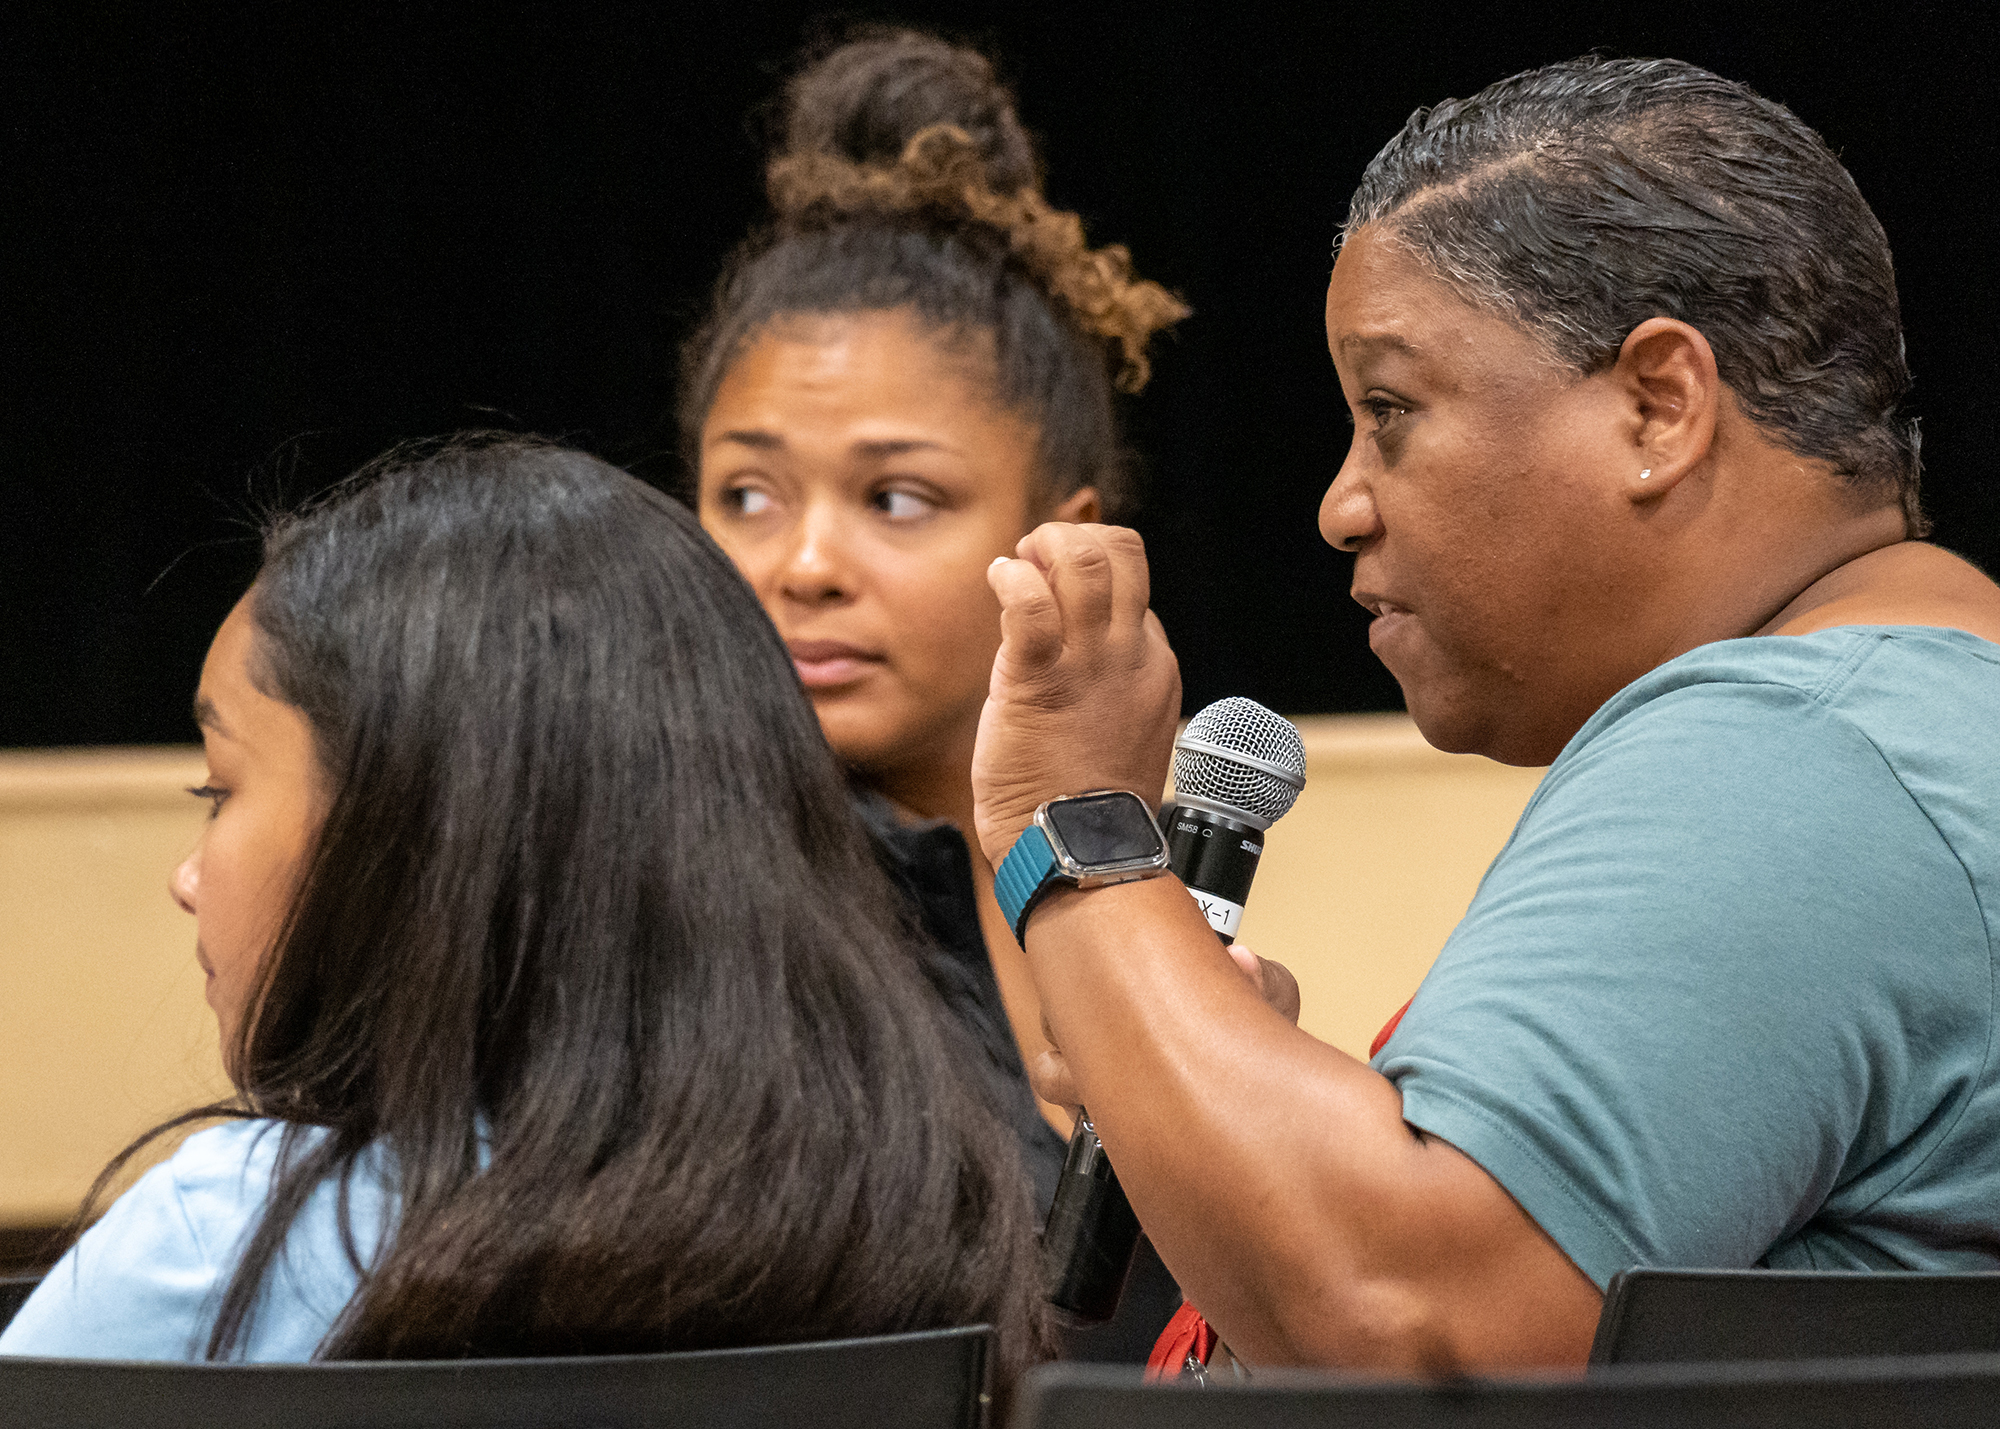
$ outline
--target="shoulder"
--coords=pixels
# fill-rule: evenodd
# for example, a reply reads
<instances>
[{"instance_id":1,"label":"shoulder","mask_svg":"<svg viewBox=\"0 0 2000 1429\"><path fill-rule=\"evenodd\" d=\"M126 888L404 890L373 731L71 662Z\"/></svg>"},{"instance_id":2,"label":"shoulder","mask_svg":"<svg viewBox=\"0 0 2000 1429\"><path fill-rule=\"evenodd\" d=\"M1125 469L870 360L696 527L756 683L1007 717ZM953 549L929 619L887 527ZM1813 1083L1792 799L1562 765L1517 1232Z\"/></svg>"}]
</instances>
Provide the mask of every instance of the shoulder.
<instances>
[{"instance_id":1,"label":"shoulder","mask_svg":"<svg viewBox=\"0 0 2000 1429\"><path fill-rule=\"evenodd\" d=\"M1984 736L1986 730L1954 728L1938 720L1939 705L1969 702L1989 708L2000 687L2000 647L1964 631L1914 626L1845 626L1800 636L1764 636L1718 642L1695 649L1647 673L1613 697L1579 731L1558 763L1638 721L1652 727L1694 710L1734 716L1750 727L1827 712L1867 727L1932 732L1943 738Z\"/></svg>"},{"instance_id":2,"label":"shoulder","mask_svg":"<svg viewBox=\"0 0 2000 1429\"><path fill-rule=\"evenodd\" d=\"M1848 626L1802 636L1757 637L1706 645L1648 673L1608 701L1565 748L1529 807L1598 802L1615 793L1635 818L1692 814L1713 831L1737 825L1770 833L1774 814L1797 813L1796 831L1829 842L1866 839L1875 820L1914 814L1918 841L1975 866L2000 859L2000 751L2000 647L1962 631L1926 627Z\"/></svg>"},{"instance_id":3,"label":"shoulder","mask_svg":"<svg viewBox=\"0 0 2000 1429\"><path fill-rule=\"evenodd\" d=\"M1849 627L1808 636L1731 641L1692 652L1630 685L1584 727L1552 768L1376 1063L1403 1091L1406 1118L1472 1154L1599 1281L1624 1264L1750 1264L1839 1187L1877 1167L1916 1165L1954 1125L1992 1045L1993 950L1982 908L2000 908L2000 765L1990 711L2000 706L2000 649L1954 632Z\"/></svg>"},{"instance_id":4,"label":"shoulder","mask_svg":"<svg viewBox=\"0 0 2000 1429\"><path fill-rule=\"evenodd\" d=\"M281 1136L277 1123L244 1120L201 1131L188 1138L172 1158L143 1175L55 1266L0 1339L0 1353L99 1358L176 1359L198 1356L205 1307L234 1263L237 1245L263 1209Z\"/></svg>"}]
</instances>

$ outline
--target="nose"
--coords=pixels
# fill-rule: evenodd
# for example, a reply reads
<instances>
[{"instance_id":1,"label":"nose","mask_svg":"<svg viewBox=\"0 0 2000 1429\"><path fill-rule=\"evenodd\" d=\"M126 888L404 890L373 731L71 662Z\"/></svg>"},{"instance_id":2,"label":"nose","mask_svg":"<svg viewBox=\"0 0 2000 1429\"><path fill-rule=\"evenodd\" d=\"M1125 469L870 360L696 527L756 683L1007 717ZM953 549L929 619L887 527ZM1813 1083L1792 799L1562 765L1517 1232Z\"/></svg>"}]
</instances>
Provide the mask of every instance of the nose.
<instances>
[{"instance_id":1,"label":"nose","mask_svg":"<svg viewBox=\"0 0 2000 1429\"><path fill-rule=\"evenodd\" d=\"M779 573L780 589L788 600L812 607L842 602L851 595L852 579L842 519L830 502L812 502L790 532L790 542Z\"/></svg>"},{"instance_id":2,"label":"nose","mask_svg":"<svg viewBox=\"0 0 2000 1429\"><path fill-rule=\"evenodd\" d=\"M1358 551L1368 541L1381 533L1382 527L1371 484L1357 457L1358 442L1350 450L1339 472L1325 494L1319 509L1318 526L1323 538L1336 549L1350 553Z\"/></svg>"},{"instance_id":3,"label":"nose","mask_svg":"<svg viewBox=\"0 0 2000 1429\"><path fill-rule=\"evenodd\" d=\"M200 866L200 851L198 847L174 869L169 879L169 892L174 902L185 912L191 915L196 913L196 903Z\"/></svg>"}]
</instances>

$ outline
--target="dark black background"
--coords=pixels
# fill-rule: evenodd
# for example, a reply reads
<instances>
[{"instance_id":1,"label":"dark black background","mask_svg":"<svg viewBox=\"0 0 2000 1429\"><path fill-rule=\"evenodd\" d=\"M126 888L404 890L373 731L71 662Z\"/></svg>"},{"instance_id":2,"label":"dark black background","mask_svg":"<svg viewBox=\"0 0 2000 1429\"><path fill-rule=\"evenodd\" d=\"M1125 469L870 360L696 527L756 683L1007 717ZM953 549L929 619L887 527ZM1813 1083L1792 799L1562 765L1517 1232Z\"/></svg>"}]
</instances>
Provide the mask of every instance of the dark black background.
<instances>
[{"instance_id":1,"label":"dark black background","mask_svg":"<svg viewBox=\"0 0 2000 1429\"><path fill-rule=\"evenodd\" d=\"M887 18L938 26L998 52L1046 146L1051 194L1192 302L1197 313L1159 353L1154 386L1130 407L1131 434L1152 468L1142 527L1154 556L1156 604L1182 656L1189 708L1234 691L1292 712L1398 708L1397 690L1365 649L1365 614L1346 599L1347 562L1318 542L1313 512L1347 438L1320 317L1332 236L1363 164L1413 107L1585 49L1688 57L1784 100L1829 137L1880 214L1897 254L1939 540L2000 566L2000 501L1987 474L1996 372L1988 215L1995 177L1991 24L1972 9L1908 4L1850 16L1818 7L1348 4L1294 7L964 4L944 6L494 5L471 9L298 6L11 7L5 41L5 516L0 745L148 742L190 738L186 705L207 640L255 566L246 523L260 503L301 498L400 437L496 423L560 435L670 482L673 356L725 252L760 211L758 132L749 120L812 25Z\"/></svg>"}]
</instances>

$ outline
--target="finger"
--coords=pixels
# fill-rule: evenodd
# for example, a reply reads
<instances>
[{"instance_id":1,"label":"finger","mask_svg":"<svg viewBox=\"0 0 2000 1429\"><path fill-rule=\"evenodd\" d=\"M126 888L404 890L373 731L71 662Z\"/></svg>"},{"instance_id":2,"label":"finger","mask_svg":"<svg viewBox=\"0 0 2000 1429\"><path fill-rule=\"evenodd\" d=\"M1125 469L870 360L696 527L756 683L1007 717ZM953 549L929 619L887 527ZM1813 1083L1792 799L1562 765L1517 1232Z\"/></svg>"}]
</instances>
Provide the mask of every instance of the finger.
<instances>
[{"instance_id":1,"label":"finger","mask_svg":"<svg viewBox=\"0 0 2000 1429\"><path fill-rule=\"evenodd\" d=\"M1231 943L1226 950L1232 961L1250 984L1261 996L1263 992L1262 961L1247 945L1240 943Z\"/></svg>"},{"instance_id":2,"label":"finger","mask_svg":"<svg viewBox=\"0 0 2000 1429\"><path fill-rule=\"evenodd\" d=\"M1301 993L1296 979L1286 966L1271 960L1259 959L1262 993L1265 1001L1295 1025L1299 1022L1301 1010Z\"/></svg>"},{"instance_id":3,"label":"finger","mask_svg":"<svg viewBox=\"0 0 2000 1429\"><path fill-rule=\"evenodd\" d=\"M1043 1100L1065 1108L1072 1116L1076 1115L1082 1101L1081 1091L1076 1084L1066 1061L1058 1050L1052 1048L1037 1055L1029 1069L1031 1084L1036 1094Z\"/></svg>"},{"instance_id":4,"label":"finger","mask_svg":"<svg viewBox=\"0 0 2000 1429\"><path fill-rule=\"evenodd\" d=\"M1101 532L1101 539L1113 572L1113 608L1111 619L1117 628L1126 629L1142 621L1149 612L1150 598L1150 572L1143 539L1138 532L1125 527L1105 526L1085 529Z\"/></svg>"},{"instance_id":5,"label":"finger","mask_svg":"<svg viewBox=\"0 0 2000 1429\"><path fill-rule=\"evenodd\" d=\"M1148 609L1145 614L1143 622L1149 660L1157 659L1172 663L1178 677L1178 662L1163 626L1155 613Z\"/></svg>"},{"instance_id":6,"label":"finger","mask_svg":"<svg viewBox=\"0 0 2000 1429\"><path fill-rule=\"evenodd\" d=\"M1047 523L1032 534L1037 554L1062 615L1066 639L1071 646L1096 645L1112 630L1115 571L1102 533L1106 528Z\"/></svg>"},{"instance_id":7,"label":"finger","mask_svg":"<svg viewBox=\"0 0 2000 1429\"><path fill-rule=\"evenodd\" d=\"M1058 659L1063 645L1063 615L1043 573L1031 560L996 558L988 568L987 579L1001 605L1002 651L1011 667L1018 672L1038 669Z\"/></svg>"},{"instance_id":8,"label":"finger","mask_svg":"<svg viewBox=\"0 0 2000 1429\"><path fill-rule=\"evenodd\" d=\"M1296 1024L1300 1015L1301 997L1296 979L1285 965L1258 957L1247 945L1236 943L1228 946L1227 952L1239 970L1256 990L1265 1003Z\"/></svg>"}]
</instances>

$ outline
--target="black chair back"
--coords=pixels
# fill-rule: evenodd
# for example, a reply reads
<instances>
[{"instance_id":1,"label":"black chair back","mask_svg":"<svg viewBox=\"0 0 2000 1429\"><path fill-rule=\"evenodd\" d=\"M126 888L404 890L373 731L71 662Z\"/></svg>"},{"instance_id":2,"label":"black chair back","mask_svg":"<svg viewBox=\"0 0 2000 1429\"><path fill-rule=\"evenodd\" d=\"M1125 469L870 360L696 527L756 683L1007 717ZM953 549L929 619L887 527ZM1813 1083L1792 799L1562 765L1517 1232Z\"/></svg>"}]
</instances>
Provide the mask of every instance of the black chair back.
<instances>
[{"instance_id":1,"label":"black chair back","mask_svg":"<svg viewBox=\"0 0 2000 1429\"><path fill-rule=\"evenodd\" d=\"M1245 1383L1201 1388L1145 1384L1139 1371L1076 1365L1049 1366L1030 1374L1011 1429L1350 1429L1761 1429L1875 1429L1906 1425L1932 1429L1990 1429L2000 1415L2000 1354L1839 1361L1611 1367L1582 1378L1415 1383L1266 1372Z\"/></svg>"},{"instance_id":2,"label":"black chair back","mask_svg":"<svg viewBox=\"0 0 2000 1429\"><path fill-rule=\"evenodd\" d=\"M4 1329L43 1278L40 1272L0 1276L0 1329Z\"/></svg>"},{"instance_id":3,"label":"black chair back","mask_svg":"<svg viewBox=\"0 0 2000 1429\"><path fill-rule=\"evenodd\" d=\"M1793 1272L1750 1270L1640 1270L1615 1274L1608 1291L1590 1356L1592 1364L1804 1359L2000 1352L2000 1274L1926 1274L1891 1272Z\"/></svg>"},{"instance_id":4,"label":"black chair back","mask_svg":"<svg viewBox=\"0 0 2000 1429\"><path fill-rule=\"evenodd\" d=\"M984 1423L991 1331L981 1326L847 1341L652 1355L516 1360L254 1364L155 1363L0 1357L0 1424L13 1429L249 1429L417 1429L543 1429L584 1425L596 1429L660 1429L664 1426L779 1429L973 1429Z\"/></svg>"}]
</instances>

